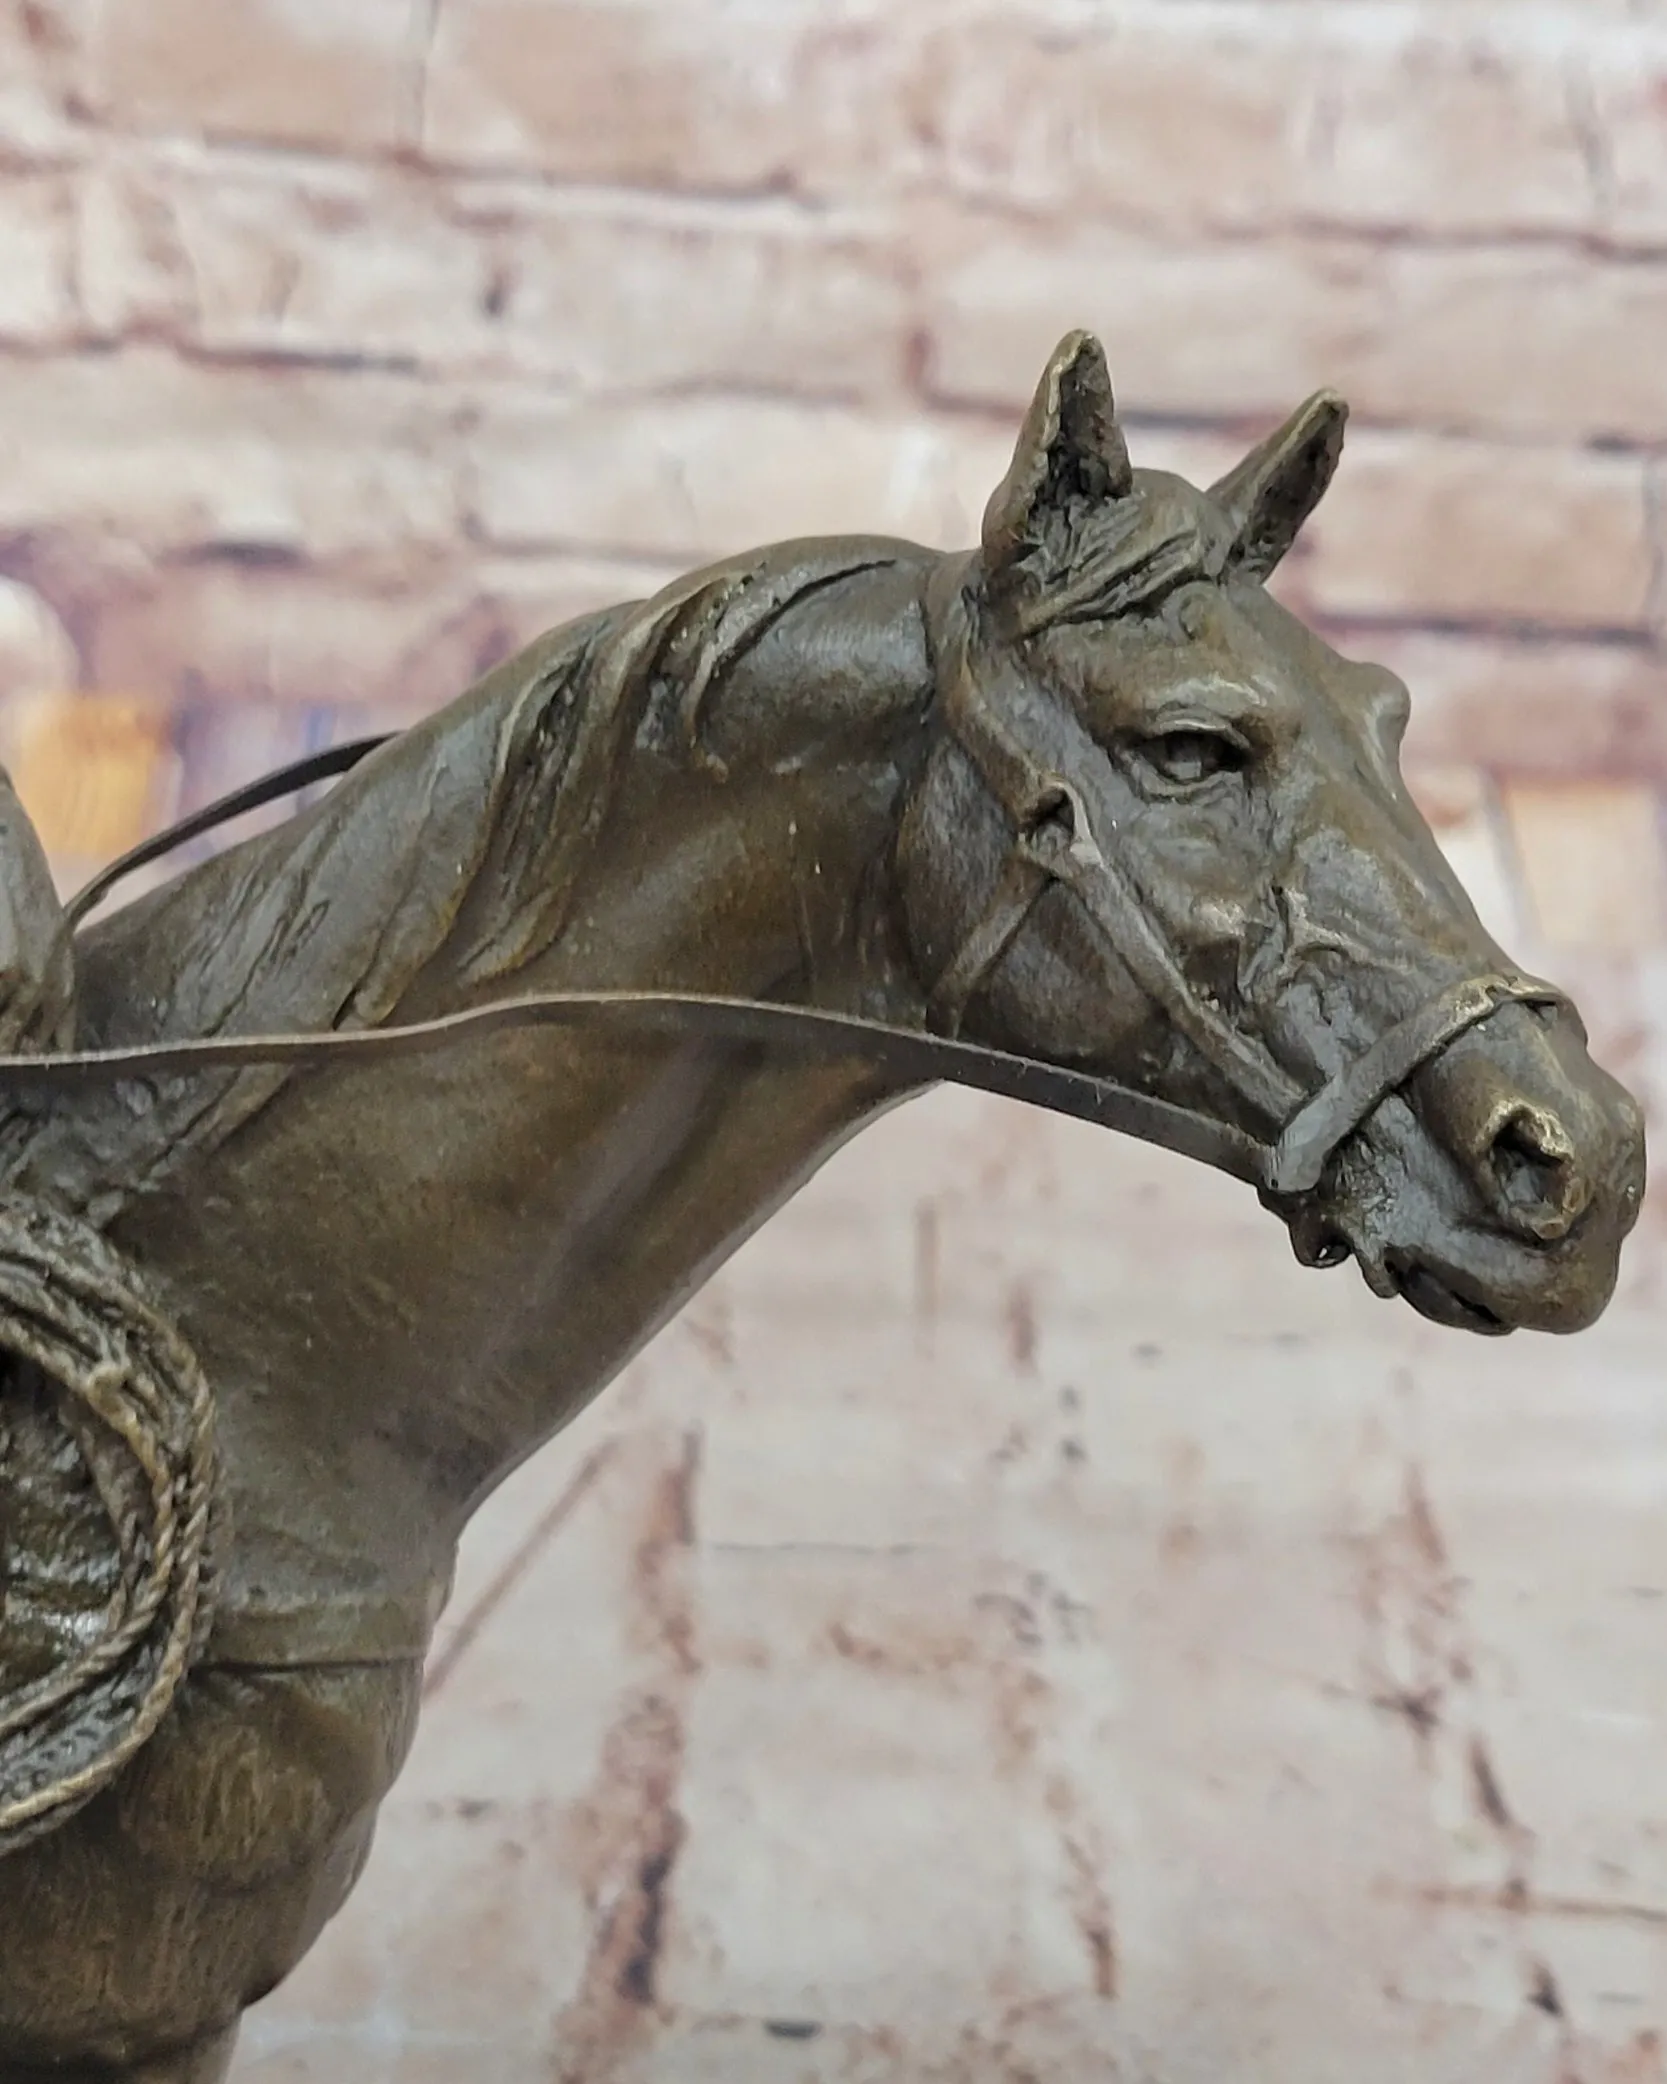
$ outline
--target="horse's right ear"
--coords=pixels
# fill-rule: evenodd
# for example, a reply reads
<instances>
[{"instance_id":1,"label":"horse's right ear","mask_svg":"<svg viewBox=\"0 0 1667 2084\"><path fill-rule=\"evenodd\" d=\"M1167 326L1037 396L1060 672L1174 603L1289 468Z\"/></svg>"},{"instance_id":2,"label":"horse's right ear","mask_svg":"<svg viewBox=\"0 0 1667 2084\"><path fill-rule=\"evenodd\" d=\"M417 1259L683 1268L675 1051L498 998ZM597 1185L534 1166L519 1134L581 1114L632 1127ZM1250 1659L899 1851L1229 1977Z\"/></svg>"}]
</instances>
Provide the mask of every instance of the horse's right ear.
<instances>
[{"instance_id":1,"label":"horse's right ear","mask_svg":"<svg viewBox=\"0 0 1667 2084\"><path fill-rule=\"evenodd\" d=\"M1077 330L1063 340L1050 358L1023 424L1012 463L985 510L982 531L985 570L994 576L1049 539L1050 524L1082 507L1122 497L1132 489L1133 477L1125 440L1117 422L1112 388L1103 348L1093 335Z\"/></svg>"},{"instance_id":2,"label":"horse's right ear","mask_svg":"<svg viewBox=\"0 0 1667 2084\"><path fill-rule=\"evenodd\" d=\"M1280 427L1212 488L1209 495L1226 513L1233 530L1232 565L1256 579L1265 579L1283 557L1331 483L1340 457L1348 411L1345 401L1329 390L1313 395Z\"/></svg>"}]
</instances>

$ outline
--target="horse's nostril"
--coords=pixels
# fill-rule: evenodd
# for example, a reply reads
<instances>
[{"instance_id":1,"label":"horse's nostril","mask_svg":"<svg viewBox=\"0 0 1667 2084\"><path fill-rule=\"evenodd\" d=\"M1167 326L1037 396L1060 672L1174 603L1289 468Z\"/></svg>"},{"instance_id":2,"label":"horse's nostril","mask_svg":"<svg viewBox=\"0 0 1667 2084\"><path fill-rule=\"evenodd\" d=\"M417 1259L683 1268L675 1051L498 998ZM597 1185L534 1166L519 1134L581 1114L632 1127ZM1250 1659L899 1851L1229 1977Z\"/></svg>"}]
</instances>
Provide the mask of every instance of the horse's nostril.
<instances>
[{"instance_id":1,"label":"horse's nostril","mask_svg":"<svg viewBox=\"0 0 1667 2084\"><path fill-rule=\"evenodd\" d=\"M1572 1143L1559 1122L1534 1107L1520 1106L1512 1111L1497 1131L1485 1155L1485 1183L1501 1214L1515 1227L1548 1243L1566 1235L1587 1206L1591 1190L1575 1163Z\"/></svg>"}]
</instances>

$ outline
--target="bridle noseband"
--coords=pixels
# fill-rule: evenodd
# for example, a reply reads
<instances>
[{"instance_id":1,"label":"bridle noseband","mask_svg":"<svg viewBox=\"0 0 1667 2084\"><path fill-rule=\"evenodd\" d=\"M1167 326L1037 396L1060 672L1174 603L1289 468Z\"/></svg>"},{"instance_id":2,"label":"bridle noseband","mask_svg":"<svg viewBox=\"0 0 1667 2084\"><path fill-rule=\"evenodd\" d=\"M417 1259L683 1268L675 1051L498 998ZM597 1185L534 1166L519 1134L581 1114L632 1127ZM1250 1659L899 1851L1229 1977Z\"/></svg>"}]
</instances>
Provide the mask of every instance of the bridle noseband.
<instances>
[{"instance_id":1,"label":"bridle noseband","mask_svg":"<svg viewBox=\"0 0 1667 2084\"><path fill-rule=\"evenodd\" d=\"M1510 970L1456 982L1401 1022L1308 1096L1257 1039L1240 1031L1188 981L1128 871L1094 830L1083 795L1066 769L1110 760L1065 708L1014 682L999 705L968 667L960 595L966 561L946 560L934 592L952 646L940 682L945 721L1013 826L1013 841L987 904L928 996L929 1033L846 1013L743 997L618 990L524 994L419 1022L311 1033L227 1035L86 1051L0 1055L0 1085L15 1094L170 1075L284 1065L365 1064L432 1051L456 1040L530 1026L616 1030L786 1048L811 1057L865 1061L902 1087L952 1081L1092 1122L1210 1165L1276 1196L1297 1196L1317 1187L1334 1152L1416 1071L1507 1003L1568 1006L1556 987ZM961 1039L960 1021L1047 889L1068 889L1135 981L1251 1112L1279 1128L1273 1140L1109 1079ZM104 870L67 905L63 931L69 932L129 874L241 814L344 773L389 741L380 736L331 749L264 776L139 845ZM1027 722L1052 745L1030 749L1023 740Z\"/></svg>"}]
</instances>

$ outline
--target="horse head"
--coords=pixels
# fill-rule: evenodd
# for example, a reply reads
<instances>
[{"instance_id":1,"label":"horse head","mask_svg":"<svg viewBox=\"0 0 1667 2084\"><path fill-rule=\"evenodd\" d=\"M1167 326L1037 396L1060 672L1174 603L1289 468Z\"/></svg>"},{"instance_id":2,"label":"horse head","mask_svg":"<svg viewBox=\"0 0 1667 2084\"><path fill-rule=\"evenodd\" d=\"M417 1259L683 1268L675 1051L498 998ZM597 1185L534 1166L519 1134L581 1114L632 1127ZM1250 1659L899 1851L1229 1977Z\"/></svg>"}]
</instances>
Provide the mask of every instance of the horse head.
<instances>
[{"instance_id":1,"label":"horse head","mask_svg":"<svg viewBox=\"0 0 1667 2084\"><path fill-rule=\"evenodd\" d=\"M1314 397L1208 492L1131 464L1099 343L1074 333L1050 360L974 554L944 567L930 608L940 726L903 824L898 859L905 927L939 1026L977 1041L1096 1073L1270 1142L1282 1156L1260 1183L1306 1265L1355 1258L1374 1293L1401 1296L1435 1321L1483 1332L1584 1328L1607 1303L1644 1188L1640 1111L1589 1055L1580 1019L1559 992L1524 979L1490 937L1404 786L1398 761L1409 696L1393 673L1343 658L1273 599L1265 583L1328 486L1340 453L1346 408L1329 393Z\"/></svg>"}]
</instances>

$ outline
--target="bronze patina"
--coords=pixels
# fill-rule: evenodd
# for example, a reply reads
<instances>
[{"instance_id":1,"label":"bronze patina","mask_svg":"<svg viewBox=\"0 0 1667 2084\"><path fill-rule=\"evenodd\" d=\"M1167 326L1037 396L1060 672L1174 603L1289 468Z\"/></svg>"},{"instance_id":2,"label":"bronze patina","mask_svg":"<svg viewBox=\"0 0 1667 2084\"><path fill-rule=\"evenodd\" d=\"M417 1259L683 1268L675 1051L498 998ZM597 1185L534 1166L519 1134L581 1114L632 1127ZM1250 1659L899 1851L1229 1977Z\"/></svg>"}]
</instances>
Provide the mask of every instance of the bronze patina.
<instances>
[{"instance_id":1,"label":"bronze patina","mask_svg":"<svg viewBox=\"0 0 1667 2084\"><path fill-rule=\"evenodd\" d=\"M735 559L544 637L430 720L352 756L321 801L91 925L60 907L21 807L1 805L0 1112L0 2081L223 2077L241 2013L292 1969L351 1890L412 1734L422 1663L465 1523L498 1482L585 1406L738 1243L856 1128L935 1081L957 1078L1151 1139L1252 1182L1309 1265L1355 1258L1371 1288L1461 1329L1577 1331L1605 1307L1644 1186L1641 1121L1558 990L1518 971L1488 937L1400 781L1407 694L1391 674L1339 657L1264 590L1336 468L1345 408L1322 393L1207 493L1130 464L1098 342L1072 334L1051 359L974 553L949 557L877 537L794 542Z\"/></svg>"}]
</instances>

